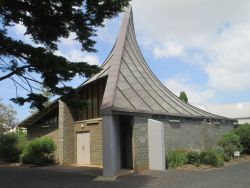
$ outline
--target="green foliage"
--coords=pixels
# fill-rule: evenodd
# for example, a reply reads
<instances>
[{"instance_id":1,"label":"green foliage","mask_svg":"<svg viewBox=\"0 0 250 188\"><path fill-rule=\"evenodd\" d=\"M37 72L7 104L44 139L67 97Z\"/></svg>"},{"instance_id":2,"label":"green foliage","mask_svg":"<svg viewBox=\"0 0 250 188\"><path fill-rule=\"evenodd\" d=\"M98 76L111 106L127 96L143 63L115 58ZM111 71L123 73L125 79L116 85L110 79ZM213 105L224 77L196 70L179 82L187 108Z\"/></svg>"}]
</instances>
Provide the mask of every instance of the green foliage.
<instances>
[{"instance_id":1,"label":"green foliage","mask_svg":"<svg viewBox=\"0 0 250 188\"><path fill-rule=\"evenodd\" d=\"M22 154L21 155L21 159L23 163L29 163L39 165L44 165L55 162L54 161L54 155L53 155L56 149L56 147L53 141L49 138L45 137L40 137L42 138L38 138L31 140L25 148Z\"/></svg>"},{"instance_id":2,"label":"green foliage","mask_svg":"<svg viewBox=\"0 0 250 188\"><path fill-rule=\"evenodd\" d=\"M190 164L200 164L200 152L196 151L191 151L187 153L187 163Z\"/></svg>"},{"instance_id":3,"label":"green foliage","mask_svg":"<svg viewBox=\"0 0 250 188\"><path fill-rule=\"evenodd\" d=\"M85 52L95 52L94 46L95 44L94 38L97 28L103 26L104 20L112 18L120 13L127 4L128 6L129 0L114 0L110 1L96 0L66 0L49 0L45 1L33 0L26 1L20 0L1 0L0 5L0 69L1 73L0 80L10 79L14 84L17 90L21 88L28 92L27 96L14 97L12 101L21 105L27 102L31 103L31 107L42 109L48 98L36 92L38 83L50 89L48 90L54 95L64 96L73 92L73 88L68 85L68 81L70 81L78 74L84 77L89 77L100 70L97 65L89 65L88 62L72 62L61 56L55 55L60 39L69 37L71 33L75 33L75 41L79 42L81 46L81 50ZM16 24L21 24L26 27L25 35L28 35L35 44L27 44L23 41L9 37L5 28L13 26ZM67 100L73 100L74 98L68 97Z\"/></svg>"},{"instance_id":4,"label":"green foliage","mask_svg":"<svg viewBox=\"0 0 250 188\"><path fill-rule=\"evenodd\" d=\"M250 154L250 124L243 124L241 125L235 129L234 128L234 133L240 137L240 142L243 146L243 152L247 154Z\"/></svg>"},{"instance_id":5,"label":"green foliage","mask_svg":"<svg viewBox=\"0 0 250 188\"><path fill-rule=\"evenodd\" d=\"M210 149L212 150L202 151L200 154L200 160L202 164L204 164L211 165L215 167L219 167L224 165L224 159L221 153L222 152L216 151L218 150Z\"/></svg>"},{"instance_id":6,"label":"green foliage","mask_svg":"<svg viewBox=\"0 0 250 188\"><path fill-rule=\"evenodd\" d=\"M168 168L176 168L183 165L187 163L187 156L186 151L182 150L172 150L168 152L166 156L166 164Z\"/></svg>"},{"instance_id":7,"label":"green foliage","mask_svg":"<svg viewBox=\"0 0 250 188\"><path fill-rule=\"evenodd\" d=\"M234 151L239 151L241 152L242 150L242 146L240 142L240 136L236 135L234 132L231 132L224 134L219 141L219 143L223 149L225 153L225 155L230 156L228 157L233 157L234 153Z\"/></svg>"},{"instance_id":8,"label":"green foliage","mask_svg":"<svg viewBox=\"0 0 250 188\"><path fill-rule=\"evenodd\" d=\"M5 134L0 137L0 158L1 158L7 162L17 162L19 161L19 157L23 150L27 142L26 135L25 133L21 132L16 132L14 133L9 133Z\"/></svg>"},{"instance_id":9,"label":"green foliage","mask_svg":"<svg viewBox=\"0 0 250 188\"><path fill-rule=\"evenodd\" d=\"M223 148L221 147L217 147L215 150L220 153L223 158L224 161L229 162L231 160L231 156L226 153L225 152Z\"/></svg>"},{"instance_id":10,"label":"green foliage","mask_svg":"<svg viewBox=\"0 0 250 188\"><path fill-rule=\"evenodd\" d=\"M188 98L185 92L183 90L181 93L180 91L179 99L186 103L188 103Z\"/></svg>"}]
</instances>

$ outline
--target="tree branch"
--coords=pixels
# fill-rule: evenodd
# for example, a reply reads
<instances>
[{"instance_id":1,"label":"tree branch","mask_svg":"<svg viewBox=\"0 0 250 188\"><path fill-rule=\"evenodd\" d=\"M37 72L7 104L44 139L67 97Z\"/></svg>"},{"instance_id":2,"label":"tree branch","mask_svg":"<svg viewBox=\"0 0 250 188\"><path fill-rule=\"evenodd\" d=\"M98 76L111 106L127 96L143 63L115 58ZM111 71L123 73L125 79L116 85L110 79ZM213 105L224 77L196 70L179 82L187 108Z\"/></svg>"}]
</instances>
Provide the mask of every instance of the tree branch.
<instances>
[{"instance_id":1,"label":"tree branch","mask_svg":"<svg viewBox=\"0 0 250 188\"><path fill-rule=\"evenodd\" d=\"M26 68L32 67L29 65L25 65L27 66L23 66L16 69L8 74L4 76L0 77L0 81L4 80L5 79L9 78L14 75L23 70Z\"/></svg>"}]
</instances>

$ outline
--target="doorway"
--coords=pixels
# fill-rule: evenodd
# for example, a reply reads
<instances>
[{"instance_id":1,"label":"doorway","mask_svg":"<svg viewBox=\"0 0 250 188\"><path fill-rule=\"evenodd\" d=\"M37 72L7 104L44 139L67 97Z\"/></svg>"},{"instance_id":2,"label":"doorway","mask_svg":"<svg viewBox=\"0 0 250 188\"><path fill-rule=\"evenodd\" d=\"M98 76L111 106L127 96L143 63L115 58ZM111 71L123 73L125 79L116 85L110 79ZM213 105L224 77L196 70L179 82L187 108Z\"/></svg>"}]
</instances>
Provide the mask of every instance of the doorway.
<instances>
[{"instance_id":1,"label":"doorway","mask_svg":"<svg viewBox=\"0 0 250 188\"><path fill-rule=\"evenodd\" d=\"M90 133L88 132L84 132L82 133L77 133L77 164L84 165L90 165Z\"/></svg>"},{"instance_id":2,"label":"doorway","mask_svg":"<svg viewBox=\"0 0 250 188\"><path fill-rule=\"evenodd\" d=\"M119 118L120 142L121 166L122 169L133 169L133 157L132 144L133 128L132 123L133 125L133 120L132 116L124 115L120 115Z\"/></svg>"}]
</instances>

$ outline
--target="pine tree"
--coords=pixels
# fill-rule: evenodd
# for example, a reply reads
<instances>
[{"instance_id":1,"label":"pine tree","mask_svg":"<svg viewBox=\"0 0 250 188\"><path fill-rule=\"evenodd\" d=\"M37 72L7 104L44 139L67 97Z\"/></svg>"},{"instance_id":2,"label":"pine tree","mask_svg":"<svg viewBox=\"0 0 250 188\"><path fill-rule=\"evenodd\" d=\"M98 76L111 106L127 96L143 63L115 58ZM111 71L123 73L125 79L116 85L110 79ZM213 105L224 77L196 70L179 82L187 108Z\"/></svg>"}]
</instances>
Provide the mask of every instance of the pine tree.
<instances>
[{"instance_id":1,"label":"pine tree","mask_svg":"<svg viewBox=\"0 0 250 188\"><path fill-rule=\"evenodd\" d=\"M65 83L72 80L77 74L87 78L101 70L95 65L89 65L88 62L72 62L63 57L53 54L57 49L57 45L60 38L67 38L71 32L76 34L75 40L81 44L81 50L87 52L95 52L93 36L95 36L96 28L103 26L104 19L109 19L115 16L123 10L128 4L129 0L0 0L0 70L1 72L0 81L7 79L12 80L17 92L20 87L28 92L27 96L16 96L10 100L21 105L27 102L31 103L31 107L42 109L44 104L49 98L37 92L37 85L42 85L48 88L51 94L62 96L62 100L66 100L71 99L77 95L74 89ZM11 26L14 24L21 24L25 26L27 30L25 34L30 36L36 46L31 45L7 36L6 26Z\"/></svg>"}]
</instances>

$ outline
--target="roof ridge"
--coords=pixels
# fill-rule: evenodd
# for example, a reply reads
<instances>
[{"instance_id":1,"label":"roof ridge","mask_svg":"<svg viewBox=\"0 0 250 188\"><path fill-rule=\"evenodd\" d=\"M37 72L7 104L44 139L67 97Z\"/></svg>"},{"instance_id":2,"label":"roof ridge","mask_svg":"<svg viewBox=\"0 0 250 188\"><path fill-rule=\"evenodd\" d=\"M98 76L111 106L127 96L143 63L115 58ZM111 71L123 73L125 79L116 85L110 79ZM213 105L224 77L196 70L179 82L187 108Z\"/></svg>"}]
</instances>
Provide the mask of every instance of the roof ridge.
<instances>
[{"instance_id":1,"label":"roof ridge","mask_svg":"<svg viewBox=\"0 0 250 188\"><path fill-rule=\"evenodd\" d=\"M115 44L113 50L113 54L109 61L110 67L110 69L104 94L101 109L103 110L109 108L113 106L116 90L117 81L118 81L119 72L121 64L121 60L124 49L126 38L127 33L130 22L130 20L132 17L132 8L130 5L127 9L126 7L125 13L123 17L122 22L119 33Z\"/></svg>"}]
</instances>

